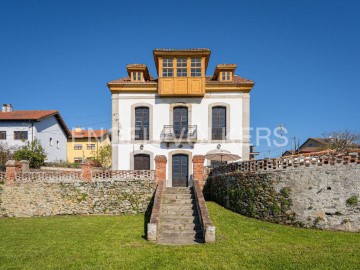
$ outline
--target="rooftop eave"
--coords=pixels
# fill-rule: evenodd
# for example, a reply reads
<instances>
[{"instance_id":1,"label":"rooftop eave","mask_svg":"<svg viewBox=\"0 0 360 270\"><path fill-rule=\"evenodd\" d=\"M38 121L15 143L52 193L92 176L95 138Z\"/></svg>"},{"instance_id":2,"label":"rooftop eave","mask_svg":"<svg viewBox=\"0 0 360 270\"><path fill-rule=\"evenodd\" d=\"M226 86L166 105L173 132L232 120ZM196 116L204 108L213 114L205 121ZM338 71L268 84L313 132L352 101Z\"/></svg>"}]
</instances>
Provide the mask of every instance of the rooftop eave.
<instances>
[{"instance_id":1,"label":"rooftop eave","mask_svg":"<svg viewBox=\"0 0 360 270\"><path fill-rule=\"evenodd\" d=\"M255 84L254 82L231 83L215 82L210 82L212 83L207 82L205 87L205 91L208 92L242 92L249 93L252 89Z\"/></svg>"},{"instance_id":2,"label":"rooftop eave","mask_svg":"<svg viewBox=\"0 0 360 270\"><path fill-rule=\"evenodd\" d=\"M108 83L107 85L111 92L111 93L126 92L156 92L158 91L157 82L148 82L146 83L140 82L138 83Z\"/></svg>"}]
</instances>

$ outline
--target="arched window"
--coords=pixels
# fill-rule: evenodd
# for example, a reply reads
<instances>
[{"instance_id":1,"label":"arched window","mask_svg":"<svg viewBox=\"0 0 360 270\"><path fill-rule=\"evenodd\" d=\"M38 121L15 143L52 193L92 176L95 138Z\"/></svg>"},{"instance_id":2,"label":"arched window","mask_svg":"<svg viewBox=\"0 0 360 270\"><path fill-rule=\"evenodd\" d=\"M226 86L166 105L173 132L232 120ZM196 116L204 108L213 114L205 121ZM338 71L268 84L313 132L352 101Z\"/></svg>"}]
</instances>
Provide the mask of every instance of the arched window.
<instances>
[{"instance_id":1,"label":"arched window","mask_svg":"<svg viewBox=\"0 0 360 270\"><path fill-rule=\"evenodd\" d=\"M149 108L147 107L138 107L136 108L135 109L135 140L149 140L149 129L150 125L149 120Z\"/></svg>"},{"instance_id":2,"label":"arched window","mask_svg":"<svg viewBox=\"0 0 360 270\"><path fill-rule=\"evenodd\" d=\"M150 155L144 154L138 154L134 156L134 170L150 170Z\"/></svg>"},{"instance_id":3,"label":"arched window","mask_svg":"<svg viewBox=\"0 0 360 270\"><path fill-rule=\"evenodd\" d=\"M212 108L212 140L225 140L227 132L226 127L226 108L222 106L217 106Z\"/></svg>"}]
</instances>

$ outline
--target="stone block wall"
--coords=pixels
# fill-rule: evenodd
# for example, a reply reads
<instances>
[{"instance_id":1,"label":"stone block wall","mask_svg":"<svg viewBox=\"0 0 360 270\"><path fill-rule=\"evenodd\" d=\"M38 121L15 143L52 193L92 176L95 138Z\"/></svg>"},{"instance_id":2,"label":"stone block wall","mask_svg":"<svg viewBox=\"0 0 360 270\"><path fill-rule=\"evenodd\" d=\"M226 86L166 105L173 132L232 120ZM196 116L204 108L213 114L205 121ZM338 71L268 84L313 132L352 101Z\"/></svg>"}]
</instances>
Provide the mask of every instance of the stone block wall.
<instances>
[{"instance_id":1,"label":"stone block wall","mask_svg":"<svg viewBox=\"0 0 360 270\"><path fill-rule=\"evenodd\" d=\"M286 168L286 170L275 170L268 172L244 172L240 171L214 175L208 178L204 191L207 198L215 201L227 208L244 215L268 221L285 224L291 224L304 227L312 227L324 229L360 232L360 165L355 163L331 165Z\"/></svg>"},{"instance_id":2,"label":"stone block wall","mask_svg":"<svg viewBox=\"0 0 360 270\"><path fill-rule=\"evenodd\" d=\"M40 181L19 183L12 186L8 186L4 184L0 184L0 217L24 217L81 214L93 214L97 215L108 214L114 215L121 214L133 214L145 212L153 195L155 189L153 177L148 179L133 179L107 180L87 182L82 181L62 182L52 182Z\"/></svg>"}]
</instances>

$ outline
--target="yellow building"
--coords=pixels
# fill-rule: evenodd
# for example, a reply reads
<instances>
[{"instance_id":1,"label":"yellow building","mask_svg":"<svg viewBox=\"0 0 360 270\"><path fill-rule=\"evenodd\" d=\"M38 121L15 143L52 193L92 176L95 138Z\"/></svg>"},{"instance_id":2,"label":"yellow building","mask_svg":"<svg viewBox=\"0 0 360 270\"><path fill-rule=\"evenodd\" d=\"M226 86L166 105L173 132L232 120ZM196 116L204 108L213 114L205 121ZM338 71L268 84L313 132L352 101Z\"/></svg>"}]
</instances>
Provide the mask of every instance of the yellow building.
<instances>
[{"instance_id":1,"label":"yellow building","mask_svg":"<svg viewBox=\"0 0 360 270\"><path fill-rule=\"evenodd\" d=\"M100 148L111 144L110 138L110 134L108 130L84 130L80 128L77 128L71 131L71 137L67 143L67 161L71 163L79 163L86 159L93 159L97 157L98 152Z\"/></svg>"}]
</instances>

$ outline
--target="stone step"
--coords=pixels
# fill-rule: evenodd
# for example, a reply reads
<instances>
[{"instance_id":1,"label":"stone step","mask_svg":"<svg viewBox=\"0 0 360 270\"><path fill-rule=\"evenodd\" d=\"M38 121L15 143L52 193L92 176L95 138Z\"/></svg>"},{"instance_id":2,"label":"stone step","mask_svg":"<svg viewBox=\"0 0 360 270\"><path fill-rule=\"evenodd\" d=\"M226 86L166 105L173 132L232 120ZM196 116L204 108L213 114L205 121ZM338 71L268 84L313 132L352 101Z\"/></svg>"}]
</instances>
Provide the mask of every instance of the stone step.
<instances>
[{"instance_id":1,"label":"stone step","mask_svg":"<svg viewBox=\"0 0 360 270\"><path fill-rule=\"evenodd\" d=\"M193 204L195 203L195 199L191 198L182 199L178 198L175 198L163 197L162 202L163 206L165 204Z\"/></svg>"},{"instance_id":2,"label":"stone step","mask_svg":"<svg viewBox=\"0 0 360 270\"><path fill-rule=\"evenodd\" d=\"M197 215L197 211L196 211L192 209L165 209L161 208L160 216L167 216L172 215L180 217L181 216L185 216L189 217Z\"/></svg>"},{"instance_id":3,"label":"stone step","mask_svg":"<svg viewBox=\"0 0 360 270\"><path fill-rule=\"evenodd\" d=\"M164 192L164 194L188 194L192 193L192 189L187 187L167 187Z\"/></svg>"},{"instance_id":4,"label":"stone step","mask_svg":"<svg viewBox=\"0 0 360 270\"><path fill-rule=\"evenodd\" d=\"M200 222L200 220L198 216L183 216L171 215L169 216L161 216L160 221L166 223L196 223Z\"/></svg>"},{"instance_id":5,"label":"stone step","mask_svg":"<svg viewBox=\"0 0 360 270\"><path fill-rule=\"evenodd\" d=\"M190 223L180 223L166 222L162 222L164 223L160 223L159 229L160 231L165 230L201 230L201 225L198 223L188 222Z\"/></svg>"},{"instance_id":6,"label":"stone step","mask_svg":"<svg viewBox=\"0 0 360 270\"><path fill-rule=\"evenodd\" d=\"M183 200L194 199L194 195L192 194L165 194L164 192L163 197L163 199L167 199L172 200L170 199L175 200L173 199L179 200Z\"/></svg>"},{"instance_id":7,"label":"stone step","mask_svg":"<svg viewBox=\"0 0 360 270\"><path fill-rule=\"evenodd\" d=\"M170 210L196 210L195 206L191 204L163 204L161 207L161 211Z\"/></svg>"},{"instance_id":8,"label":"stone step","mask_svg":"<svg viewBox=\"0 0 360 270\"><path fill-rule=\"evenodd\" d=\"M162 239L166 238L181 239L183 238L185 239L194 238L200 238L203 236L201 230L169 230L161 231L160 229L159 234L159 239L164 238Z\"/></svg>"}]
</instances>

